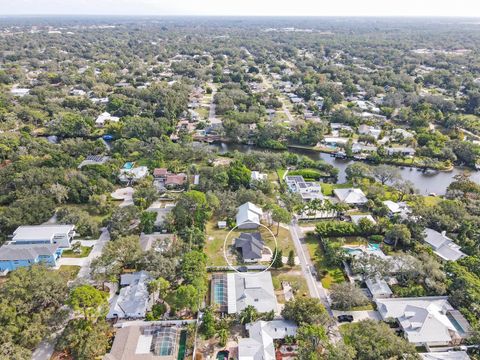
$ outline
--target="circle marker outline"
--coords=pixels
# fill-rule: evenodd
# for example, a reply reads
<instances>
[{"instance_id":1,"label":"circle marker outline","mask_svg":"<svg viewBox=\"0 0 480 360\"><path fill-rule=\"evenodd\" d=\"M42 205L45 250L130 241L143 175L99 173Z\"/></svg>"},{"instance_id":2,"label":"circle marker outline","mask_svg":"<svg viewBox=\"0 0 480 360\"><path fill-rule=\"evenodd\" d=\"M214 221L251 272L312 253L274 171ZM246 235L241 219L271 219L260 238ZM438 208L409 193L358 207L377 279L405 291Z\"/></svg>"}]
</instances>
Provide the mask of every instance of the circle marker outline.
<instances>
[{"instance_id":1,"label":"circle marker outline","mask_svg":"<svg viewBox=\"0 0 480 360\"><path fill-rule=\"evenodd\" d=\"M267 272L272 266L276 259L278 255L278 251L274 251L275 256L273 258L270 262L269 266L263 270L253 273L241 272L234 267L229 261L227 255L227 241L230 235L233 231L239 227L239 225L234 226L227 234L224 241L223 248L223 254L227 264L230 269L237 273L241 275L248 276L255 276L260 273ZM273 238L275 243L275 249L278 249L278 244L277 237L273 233L267 226L257 222L252 221L248 221L241 224L255 224L266 228Z\"/></svg>"}]
</instances>

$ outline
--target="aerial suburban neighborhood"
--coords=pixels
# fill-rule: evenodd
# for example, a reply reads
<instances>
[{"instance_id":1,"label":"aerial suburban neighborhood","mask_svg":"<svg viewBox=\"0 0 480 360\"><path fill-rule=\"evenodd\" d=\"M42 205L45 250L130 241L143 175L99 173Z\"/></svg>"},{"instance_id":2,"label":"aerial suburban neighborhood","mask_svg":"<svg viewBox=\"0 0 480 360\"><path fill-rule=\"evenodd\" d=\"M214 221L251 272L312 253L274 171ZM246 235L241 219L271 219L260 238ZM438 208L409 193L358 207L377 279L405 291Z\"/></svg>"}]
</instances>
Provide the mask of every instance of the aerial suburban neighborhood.
<instances>
[{"instance_id":1,"label":"aerial suburban neighborhood","mask_svg":"<svg viewBox=\"0 0 480 360\"><path fill-rule=\"evenodd\" d=\"M431 18L351 18L61 17L0 17L0 360L185 360L408 360L480 360L480 35L479 20Z\"/></svg>"}]
</instances>

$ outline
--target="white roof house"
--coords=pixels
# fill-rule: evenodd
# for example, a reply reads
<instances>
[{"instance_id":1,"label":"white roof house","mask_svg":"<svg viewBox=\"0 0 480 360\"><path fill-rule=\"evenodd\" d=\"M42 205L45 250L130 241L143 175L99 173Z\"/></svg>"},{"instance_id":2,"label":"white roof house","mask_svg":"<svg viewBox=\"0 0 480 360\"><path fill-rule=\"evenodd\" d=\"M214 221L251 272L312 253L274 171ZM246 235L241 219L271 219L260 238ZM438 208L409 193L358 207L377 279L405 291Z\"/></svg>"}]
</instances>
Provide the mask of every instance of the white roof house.
<instances>
[{"instance_id":1,"label":"white roof house","mask_svg":"<svg viewBox=\"0 0 480 360\"><path fill-rule=\"evenodd\" d=\"M462 315L449 304L447 296L438 296L436 297L397 298L379 299L375 300L377 307L382 319L393 318L397 319L408 341L418 346L426 345L433 346L458 345L468 334L470 327L468 323Z\"/></svg>"},{"instance_id":2,"label":"white roof house","mask_svg":"<svg viewBox=\"0 0 480 360\"><path fill-rule=\"evenodd\" d=\"M245 325L249 334L249 338L240 338L238 344L238 360L275 360L275 347L274 340L283 339L287 336L296 336L297 325L291 321L281 320L275 320L271 321L259 321Z\"/></svg>"},{"instance_id":3,"label":"white roof house","mask_svg":"<svg viewBox=\"0 0 480 360\"><path fill-rule=\"evenodd\" d=\"M236 217L236 223L239 229L253 229L258 227L263 215L263 210L259 207L252 203L248 202L238 207Z\"/></svg>"},{"instance_id":4,"label":"white roof house","mask_svg":"<svg viewBox=\"0 0 480 360\"><path fill-rule=\"evenodd\" d=\"M145 177L149 174L148 167L144 166L140 166L135 168L127 169L123 169L125 168L120 169L119 180L122 182L127 182L125 183L137 181Z\"/></svg>"},{"instance_id":5,"label":"white roof house","mask_svg":"<svg viewBox=\"0 0 480 360\"><path fill-rule=\"evenodd\" d=\"M333 191L335 195L338 199L339 201L344 202L350 205L359 205L364 204L368 202L368 200L362 190L357 188L347 188L343 189L334 189Z\"/></svg>"},{"instance_id":6,"label":"white roof house","mask_svg":"<svg viewBox=\"0 0 480 360\"><path fill-rule=\"evenodd\" d=\"M372 215L368 214L359 214L357 215L350 215L350 217L352 221L355 225L358 225L360 221L360 220L365 219L369 220L372 224L376 224L376 222Z\"/></svg>"},{"instance_id":7,"label":"white roof house","mask_svg":"<svg viewBox=\"0 0 480 360\"><path fill-rule=\"evenodd\" d=\"M107 316L108 319L112 319L116 318L120 319L127 318L144 318L146 314L149 303L149 293L147 284L150 279L149 275L144 271L135 273L122 275L120 285L124 285L118 296L114 297L110 305L110 310Z\"/></svg>"},{"instance_id":8,"label":"white roof house","mask_svg":"<svg viewBox=\"0 0 480 360\"><path fill-rule=\"evenodd\" d=\"M371 294L374 299L381 298L388 298L392 296L393 294L389 286L385 280L381 278L377 277L373 279L368 278L365 282Z\"/></svg>"},{"instance_id":9,"label":"white roof house","mask_svg":"<svg viewBox=\"0 0 480 360\"><path fill-rule=\"evenodd\" d=\"M422 360L470 360L470 358L467 353L468 352L462 351L444 351L446 352L441 352L421 353L419 354Z\"/></svg>"},{"instance_id":10,"label":"white roof house","mask_svg":"<svg viewBox=\"0 0 480 360\"><path fill-rule=\"evenodd\" d=\"M119 117L113 116L109 113L108 112L104 112L97 117L96 121L96 125L99 126L104 126L107 121L110 122L117 122L121 119Z\"/></svg>"},{"instance_id":11,"label":"white roof house","mask_svg":"<svg viewBox=\"0 0 480 360\"><path fill-rule=\"evenodd\" d=\"M406 218L411 212L411 210L408 205L404 202L394 202L390 200L383 201L383 203L388 209L389 211L389 216L393 216L398 214L401 218Z\"/></svg>"},{"instance_id":12,"label":"white roof house","mask_svg":"<svg viewBox=\"0 0 480 360\"><path fill-rule=\"evenodd\" d=\"M380 135L382 130L368 125L363 124L361 125L360 125L358 129L358 133L364 135L370 135L374 137L376 140Z\"/></svg>"},{"instance_id":13,"label":"white roof house","mask_svg":"<svg viewBox=\"0 0 480 360\"><path fill-rule=\"evenodd\" d=\"M259 171L252 171L251 174L251 181L262 181L267 179L267 174L258 172Z\"/></svg>"},{"instance_id":14,"label":"white roof house","mask_svg":"<svg viewBox=\"0 0 480 360\"><path fill-rule=\"evenodd\" d=\"M396 128L392 130L392 132L393 134L401 136L405 139L413 138L414 136L412 133L404 129L400 128Z\"/></svg>"},{"instance_id":15,"label":"white roof house","mask_svg":"<svg viewBox=\"0 0 480 360\"><path fill-rule=\"evenodd\" d=\"M228 313L230 314L239 313L249 305L253 306L261 313L272 311L277 312L278 310L278 305L272 281L271 272L261 272L257 273L247 273L243 274L235 273L227 273L227 297Z\"/></svg>"},{"instance_id":16,"label":"white roof house","mask_svg":"<svg viewBox=\"0 0 480 360\"><path fill-rule=\"evenodd\" d=\"M455 243L449 238L445 235L445 231L441 233L429 228L425 228L425 242L429 244L437 255L443 259L447 261L455 261L466 256L460 249L462 248Z\"/></svg>"},{"instance_id":17,"label":"white roof house","mask_svg":"<svg viewBox=\"0 0 480 360\"><path fill-rule=\"evenodd\" d=\"M295 175L293 176L286 176L285 181L291 192L297 193L301 196L304 201L315 200L313 199L323 200L323 196L322 191L320 184L313 182L308 182L304 180L303 176Z\"/></svg>"},{"instance_id":18,"label":"white roof house","mask_svg":"<svg viewBox=\"0 0 480 360\"><path fill-rule=\"evenodd\" d=\"M75 235L75 225L34 225L32 226L20 226L13 232L13 236L10 242L12 244L58 244L62 248L70 248L70 243Z\"/></svg>"},{"instance_id":19,"label":"white roof house","mask_svg":"<svg viewBox=\"0 0 480 360\"><path fill-rule=\"evenodd\" d=\"M10 89L10 92L13 96L22 97L30 93L30 89L26 88L15 88L17 87Z\"/></svg>"}]
</instances>

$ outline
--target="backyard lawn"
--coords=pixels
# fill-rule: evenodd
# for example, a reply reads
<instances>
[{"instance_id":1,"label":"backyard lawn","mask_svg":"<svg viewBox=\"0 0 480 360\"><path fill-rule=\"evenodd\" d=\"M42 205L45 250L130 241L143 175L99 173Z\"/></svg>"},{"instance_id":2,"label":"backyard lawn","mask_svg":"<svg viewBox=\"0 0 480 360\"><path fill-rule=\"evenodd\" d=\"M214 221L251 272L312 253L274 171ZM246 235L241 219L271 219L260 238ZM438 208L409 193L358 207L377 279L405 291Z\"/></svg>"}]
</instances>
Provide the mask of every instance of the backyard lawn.
<instances>
[{"instance_id":1,"label":"backyard lawn","mask_svg":"<svg viewBox=\"0 0 480 360\"><path fill-rule=\"evenodd\" d=\"M78 273L80 270L80 266L72 265L61 265L58 271L62 276L63 277L67 279L67 281L74 280L78 274Z\"/></svg>"},{"instance_id":2,"label":"backyard lawn","mask_svg":"<svg viewBox=\"0 0 480 360\"><path fill-rule=\"evenodd\" d=\"M223 247L225 239L230 230L228 229L218 229L216 221L211 221L207 223L206 230L207 238L205 248L205 253L208 255L207 266L222 266L227 265L224 256ZM277 237L278 247L282 252L283 257L287 257L290 250L295 250L291 239L289 230L281 227L280 226L278 235L276 235L277 231L277 226L275 223L271 229L272 233ZM261 234L266 246L268 247L273 251L275 248L275 242L269 231L265 227L260 227L258 230ZM230 235L227 241L227 246L231 246L233 243L235 238L243 232L256 232L252 230L243 230L235 229ZM230 262L234 263L235 259L231 258Z\"/></svg>"},{"instance_id":3,"label":"backyard lawn","mask_svg":"<svg viewBox=\"0 0 480 360\"><path fill-rule=\"evenodd\" d=\"M321 277L321 282L324 288L329 289L333 283L340 283L345 281L345 277L343 272L340 267L335 267L327 266L325 263L323 251L320 245L318 240L315 236L311 235L307 235L305 238L306 244L312 260L318 273ZM326 274L322 276L322 272L326 271Z\"/></svg>"},{"instance_id":4,"label":"backyard lawn","mask_svg":"<svg viewBox=\"0 0 480 360\"><path fill-rule=\"evenodd\" d=\"M324 183L320 183L322 190L323 195L328 196L333 196L333 190L335 189L348 188L352 187L352 184L350 183L338 184Z\"/></svg>"},{"instance_id":5,"label":"backyard lawn","mask_svg":"<svg viewBox=\"0 0 480 360\"><path fill-rule=\"evenodd\" d=\"M75 252L72 250L64 250L62 254L62 257L71 258L80 258L87 257L90 253L93 247L94 246L81 246L80 250L82 250L79 253Z\"/></svg>"},{"instance_id":6,"label":"backyard lawn","mask_svg":"<svg viewBox=\"0 0 480 360\"><path fill-rule=\"evenodd\" d=\"M272 276L272 280L274 288L277 291L282 290L281 282L284 281L288 282L292 287L295 293L294 296L308 296L309 292L307 284L305 278L300 274L302 273L297 274L294 272L287 270L271 270Z\"/></svg>"}]
</instances>

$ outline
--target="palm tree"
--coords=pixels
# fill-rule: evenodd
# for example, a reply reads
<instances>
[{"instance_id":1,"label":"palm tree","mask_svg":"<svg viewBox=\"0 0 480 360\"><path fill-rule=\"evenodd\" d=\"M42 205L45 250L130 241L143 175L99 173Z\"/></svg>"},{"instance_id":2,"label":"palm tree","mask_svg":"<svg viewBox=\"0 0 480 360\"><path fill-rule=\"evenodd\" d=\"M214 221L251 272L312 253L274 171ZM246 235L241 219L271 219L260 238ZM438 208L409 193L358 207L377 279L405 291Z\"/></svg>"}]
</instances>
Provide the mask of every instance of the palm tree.
<instances>
[{"instance_id":1,"label":"palm tree","mask_svg":"<svg viewBox=\"0 0 480 360\"><path fill-rule=\"evenodd\" d=\"M252 305L249 305L239 313L239 321L244 325L248 323L254 322L258 317L258 312L256 308Z\"/></svg>"}]
</instances>

